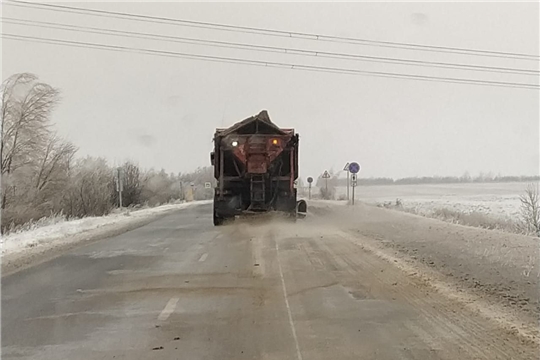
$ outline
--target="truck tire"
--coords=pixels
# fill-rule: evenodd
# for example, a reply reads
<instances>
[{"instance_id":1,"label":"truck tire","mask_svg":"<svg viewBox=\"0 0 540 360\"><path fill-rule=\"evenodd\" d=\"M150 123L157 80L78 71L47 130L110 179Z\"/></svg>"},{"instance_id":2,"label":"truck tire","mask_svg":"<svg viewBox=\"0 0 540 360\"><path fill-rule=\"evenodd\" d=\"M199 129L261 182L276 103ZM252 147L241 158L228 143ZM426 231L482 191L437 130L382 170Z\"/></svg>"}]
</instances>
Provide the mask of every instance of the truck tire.
<instances>
[{"instance_id":1,"label":"truck tire","mask_svg":"<svg viewBox=\"0 0 540 360\"><path fill-rule=\"evenodd\" d=\"M297 202L296 209L298 213L304 213L304 215L307 211L307 204L305 200L298 200Z\"/></svg>"},{"instance_id":2,"label":"truck tire","mask_svg":"<svg viewBox=\"0 0 540 360\"><path fill-rule=\"evenodd\" d=\"M299 200L298 202L297 200L296 211L296 216L301 219L305 218L307 213L307 204L305 200Z\"/></svg>"},{"instance_id":3,"label":"truck tire","mask_svg":"<svg viewBox=\"0 0 540 360\"><path fill-rule=\"evenodd\" d=\"M224 220L224 218L220 216L219 215L215 210L213 213L213 222L214 226L219 226L223 224Z\"/></svg>"}]
</instances>

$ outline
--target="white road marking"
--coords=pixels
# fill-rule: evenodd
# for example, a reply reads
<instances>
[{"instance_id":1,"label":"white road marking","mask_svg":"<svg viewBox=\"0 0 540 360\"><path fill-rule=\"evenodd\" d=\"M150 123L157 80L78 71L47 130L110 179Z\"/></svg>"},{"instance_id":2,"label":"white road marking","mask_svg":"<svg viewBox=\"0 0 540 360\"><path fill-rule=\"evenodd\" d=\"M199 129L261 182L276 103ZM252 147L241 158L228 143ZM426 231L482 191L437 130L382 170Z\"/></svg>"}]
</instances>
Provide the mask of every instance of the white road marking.
<instances>
[{"instance_id":1,"label":"white road marking","mask_svg":"<svg viewBox=\"0 0 540 360\"><path fill-rule=\"evenodd\" d=\"M163 321L167 319L175 309L176 305L179 300L179 298L171 298L162 311L158 317L158 321Z\"/></svg>"},{"instance_id":2,"label":"white road marking","mask_svg":"<svg viewBox=\"0 0 540 360\"><path fill-rule=\"evenodd\" d=\"M208 253L204 253L199 259L198 261L200 262L204 262L206 259L208 255Z\"/></svg>"},{"instance_id":3,"label":"white road marking","mask_svg":"<svg viewBox=\"0 0 540 360\"><path fill-rule=\"evenodd\" d=\"M289 322L291 329L296 348L297 358L299 360L304 360L301 353L297 336L292 315L288 299L288 297L284 277L281 263L279 253L279 247L277 241L275 243L276 254L277 258L283 292L285 302L288 314Z\"/></svg>"}]
</instances>

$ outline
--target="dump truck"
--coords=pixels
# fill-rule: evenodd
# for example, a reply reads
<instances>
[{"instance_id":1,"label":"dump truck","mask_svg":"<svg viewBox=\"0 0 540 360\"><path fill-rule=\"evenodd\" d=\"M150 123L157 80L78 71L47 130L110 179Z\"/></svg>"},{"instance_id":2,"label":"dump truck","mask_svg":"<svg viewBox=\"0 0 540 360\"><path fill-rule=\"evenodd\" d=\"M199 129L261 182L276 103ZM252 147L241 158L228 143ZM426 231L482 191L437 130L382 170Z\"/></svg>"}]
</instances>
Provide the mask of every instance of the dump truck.
<instances>
[{"instance_id":1,"label":"dump truck","mask_svg":"<svg viewBox=\"0 0 540 360\"><path fill-rule=\"evenodd\" d=\"M213 219L214 225L221 225L225 221L241 215L249 215L272 212L278 212L284 214L293 219L305 216L307 204L303 200L297 201L298 156L299 136L293 128L280 128L271 121L265 109L257 115L248 118L235 124L228 128L217 128L214 135L214 149L210 156L217 184L214 194L213 211Z\"/></svg>"}]
</instances>

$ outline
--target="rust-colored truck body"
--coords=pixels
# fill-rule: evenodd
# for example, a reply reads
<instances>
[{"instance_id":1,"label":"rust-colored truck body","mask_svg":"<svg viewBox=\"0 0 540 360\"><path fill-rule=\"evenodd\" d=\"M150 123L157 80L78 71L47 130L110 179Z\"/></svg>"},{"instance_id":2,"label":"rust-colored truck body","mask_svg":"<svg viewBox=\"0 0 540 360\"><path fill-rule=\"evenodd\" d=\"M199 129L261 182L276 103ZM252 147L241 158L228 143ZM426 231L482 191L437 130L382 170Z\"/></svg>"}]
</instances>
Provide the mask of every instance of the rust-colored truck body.
<instances>
[{"instance_id":1,"label":"rust-colored truck body","mask_svg":"<svg viewBox=\"0 0 540 360\"><path fill-rule=\"evenodd\" d=\"M286 213L296 218L298 212L305 213L305 202L301 201L297 204L297 196L296 181L298 177L298 155L299 135L291 128L280 128L271 121L267 112L263 110L258 114L235 124L228 128L217 128L214 137L214 150L211 154L211 161L214 168L214 175L217 181L214 198L214 225L221 225L223 221L239 215L273 211L278 211Z\"/></svg>"}]
</instances>

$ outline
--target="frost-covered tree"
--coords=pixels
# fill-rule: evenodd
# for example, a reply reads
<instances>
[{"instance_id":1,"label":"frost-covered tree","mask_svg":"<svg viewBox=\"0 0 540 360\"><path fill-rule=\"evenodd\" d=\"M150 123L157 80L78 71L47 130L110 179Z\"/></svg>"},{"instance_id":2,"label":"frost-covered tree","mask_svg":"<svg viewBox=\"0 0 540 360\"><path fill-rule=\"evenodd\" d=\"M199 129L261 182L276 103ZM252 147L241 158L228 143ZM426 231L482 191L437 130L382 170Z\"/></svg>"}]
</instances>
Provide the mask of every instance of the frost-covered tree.
<instances>
[{"instance_id":1,"label":"frost-covered tree","mask_svg":"<svg viewBox=\"0 0 540 360\"><path fill-rule=\"evenodd\" d=\"M63 209L66 215L74 217L97 216L108 214L114 206L112 196L113 172L104 158L97 158L87 157L82 159L77 160L69 172L69 185L65 192L63 200Z\"/></svg>"},{"instance_id":2,"label":"frost-covered tree","mask_svg":"<svg viewBox=\"0 0 540 360\"><path fill-rule=\"evenodd\" d=\"M51 129L50 115L60 99L58 90L42 82L33 74L24 73L11 76L1 84L1 118L0 167L2 179L1 193L2 227L12 222L18 223L41 217L61 209L61 193L66 185L68 168L76 151L75 146L57 136Z\"/></svg>"}]
</instances>

